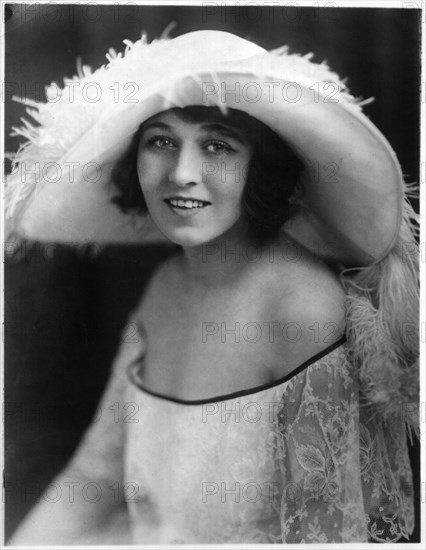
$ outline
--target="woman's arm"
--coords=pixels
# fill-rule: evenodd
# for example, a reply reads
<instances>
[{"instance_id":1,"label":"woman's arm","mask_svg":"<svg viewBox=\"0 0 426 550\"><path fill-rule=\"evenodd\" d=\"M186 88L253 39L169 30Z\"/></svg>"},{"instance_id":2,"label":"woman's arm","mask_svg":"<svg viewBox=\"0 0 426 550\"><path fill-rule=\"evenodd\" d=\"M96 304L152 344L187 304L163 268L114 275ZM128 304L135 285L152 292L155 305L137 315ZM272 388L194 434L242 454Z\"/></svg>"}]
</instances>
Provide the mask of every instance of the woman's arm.
<instances>
[{"instance_id":1,"label":"woman's arm","mask_svg":"<svg viewBox=\"0 0 426 550\"><path fill-rule=\"evenodd\" d=\"M15 533L8 542L9 545L70 545L93 544L132 544L126 507L120 495L121 502L117 501L115 489L110 481L90 478L85 478L79 473L64 470L55 480L56 487L62 487L62 497L55 503L43 501L35 506ZM94 502L90 502L87 497L91 498L98 493L102 493L101 500Z\"/></svg>"},{"instance_id":2,"label":"woman's arm","mask_svg":"<svg viewBox=\"0 0 426 550\"><path fill-rule=\"evenodd\" d=\"M54 480L56 491L54 502L52 498L41 500L31 511L8 543L13 545L68 544L130 544L127 510L123 488L124 481L123 460L123 453L125 438L123 419L115 414L116 409L121 410L126 403L127 365L141 352L141 342L137 341L128 342L124 341L114 362L111 376L99 405L95 418L83 438L75 454L65 468Z\"/></svg>"},{"instance_id":3,"label":"woman's arm","mask_svg":"<svg viewBox=\"0 0 426 550\"><path fill-rule=\"evenodd\" d=\"M359 406L356 379L356 373L348 361L343 347L339 347L313 364L287 387L282 398L282 406L277 415L277 447L283 486L281 505L282 537L284 543L328 543L367 542L366 512L364 506L361 477L359 430Z\"/></svg>"}]
</instances>

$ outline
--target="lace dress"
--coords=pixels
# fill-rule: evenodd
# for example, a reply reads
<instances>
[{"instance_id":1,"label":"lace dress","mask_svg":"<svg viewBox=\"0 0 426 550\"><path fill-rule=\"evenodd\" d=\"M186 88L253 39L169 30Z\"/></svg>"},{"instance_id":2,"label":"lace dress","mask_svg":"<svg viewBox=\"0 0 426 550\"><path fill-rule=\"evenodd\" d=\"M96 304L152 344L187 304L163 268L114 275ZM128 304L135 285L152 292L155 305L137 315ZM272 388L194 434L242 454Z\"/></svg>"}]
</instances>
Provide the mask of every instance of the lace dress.
<instances>
[{"instance_id":1,"label":"lace dress","mask_svg":"<svg viewBox=\"0 0 426 550\"><path fill-rule=\"evenodd\" d=\"M86 435L76 462L95 464L97 475L122 480L135 544L260 543L317 543L395 541L410 534L414 526L412 479L404 426L385 426L379 417L361 406L356 372L349 362L344 339L340 340L284 378L272 383L236 393L197 401L183 401L154 393L143 387L143 363L144 343L137 331L123 342L115 363L113 376L99 410L102 417ZM112 472L111 463L123 465Z\"/></svg>"}]
</instances>

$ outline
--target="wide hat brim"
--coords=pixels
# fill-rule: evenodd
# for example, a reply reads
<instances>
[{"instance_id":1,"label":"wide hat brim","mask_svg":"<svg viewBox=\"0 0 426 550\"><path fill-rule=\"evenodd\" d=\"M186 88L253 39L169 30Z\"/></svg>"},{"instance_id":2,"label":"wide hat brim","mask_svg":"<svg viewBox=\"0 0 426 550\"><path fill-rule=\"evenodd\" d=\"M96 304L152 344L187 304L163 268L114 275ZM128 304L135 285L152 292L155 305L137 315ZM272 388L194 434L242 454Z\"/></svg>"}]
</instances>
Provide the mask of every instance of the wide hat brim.
<instances>
[{"instance_id":1,"label":"wide hat brim","mask_svg":"<svg viewBox=\"0 0 426 550\"><path fill-rule=\"evenodd\" d=\"M285 49L269 53L255 45L234 35L217 31L198 31L173 39L147 44L142 40L128 47L124 56L110 58L109 66L79 76L72 103L64 94L59 101L36 104L37 112L30 112L41 123L30 135L30 141L18 154L14 171L7 181L7 213L9 230L23 237L47 242L90 243L145 243L165 240L147 216L123 214L110 200L117 193L110 179L111 169L130 144L132 136L142 122L165 109L195 105L216 106L244 111L269 126L287 142L305 163L303 204L298 215L283 227L295 240L319 256L349 266L367 265L383 259L393 245L401 223L404 187L400 165L387 140L362 112L360 104L348 93L343 83L326 65L312 63L309 56L289 55ZM127 86L127 96L113 98L115 81ZM93 93L102 91L98 102L88 102L89 84Z\"/></svg>"}]
</instances>

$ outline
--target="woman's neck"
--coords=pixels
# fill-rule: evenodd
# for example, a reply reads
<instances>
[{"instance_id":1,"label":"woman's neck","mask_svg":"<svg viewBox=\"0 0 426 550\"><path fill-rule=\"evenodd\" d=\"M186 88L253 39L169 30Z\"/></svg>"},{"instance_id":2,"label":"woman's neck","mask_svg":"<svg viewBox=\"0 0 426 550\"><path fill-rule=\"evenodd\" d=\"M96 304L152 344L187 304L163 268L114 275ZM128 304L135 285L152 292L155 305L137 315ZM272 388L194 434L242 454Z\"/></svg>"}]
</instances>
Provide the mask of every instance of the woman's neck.
<instances>
[{"instance_id":1,"label":"woman's neck","mask_svg":"<svg viewBox=\"0 0 426 550\"><path fill-rule=\"evenodd\" d=\"M228 281L234 280L247 267L246 250L257 248L250 241L246 224L241 223L237 223L222 235L214 240L199 246L189 247L183 247L184 256L183 259L187 278L192 282L196 282L208 286L221 285Z\"/></svg>"}]
</instances>

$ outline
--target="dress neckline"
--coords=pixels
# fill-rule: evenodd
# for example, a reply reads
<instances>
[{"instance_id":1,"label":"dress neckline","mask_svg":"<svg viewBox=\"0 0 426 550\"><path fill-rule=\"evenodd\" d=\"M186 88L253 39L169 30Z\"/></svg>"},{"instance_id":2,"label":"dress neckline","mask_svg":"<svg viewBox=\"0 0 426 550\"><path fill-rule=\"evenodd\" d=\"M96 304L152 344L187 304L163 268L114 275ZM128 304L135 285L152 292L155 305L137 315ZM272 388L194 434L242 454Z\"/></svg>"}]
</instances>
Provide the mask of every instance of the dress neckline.
<instances>
[{"instance_id":1,"label":"dress neckline","mask_svg":"<svg viewBox=\"0 0 426 550\"><path fill-rule=\"evenodd\" d=\"M140 364L144 359L143 355L131 362L128 368L128 375L131 381L137 388L145 393L167 401L184 405L200 405L224 401L257 393L282 384L289 381L311 365L344 344L347 339L345 334L341 338L297 367L287 375L271 382L246 389L209 398L188 400L170 396L150 390L143 385L136 371L139 370Z\"/></svg>"}]
</instances>

